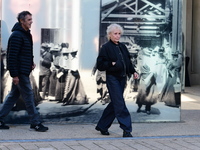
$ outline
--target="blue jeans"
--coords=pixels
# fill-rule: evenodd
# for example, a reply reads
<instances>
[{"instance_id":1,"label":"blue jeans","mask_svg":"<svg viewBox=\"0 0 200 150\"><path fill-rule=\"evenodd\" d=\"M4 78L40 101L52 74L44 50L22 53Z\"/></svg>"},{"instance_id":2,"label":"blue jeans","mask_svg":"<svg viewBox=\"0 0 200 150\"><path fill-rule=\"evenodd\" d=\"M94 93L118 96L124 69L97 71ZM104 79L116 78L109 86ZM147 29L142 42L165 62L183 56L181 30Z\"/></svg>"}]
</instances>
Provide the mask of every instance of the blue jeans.
<instances>
[{"instance_id":1,"label":"blue jeans","mask_svg":"<svg viewBox=\"0 0 200 150\"><path fill-rule=\"evenodd\" d=\"M9 93L6 97L2 106L0 110L0 121L3 121L3 118L8 115L11 110L17 101L21 94L22 97L25 103L26 109L30 118L30 123L34 125L36 125L40 123L40 120L38 111L36 109L34 101L34 96L30 81L29 76L24 75L20 75L19 78L19 84L17 85L15 85L12 83L11 91Z\"/></svg>"},{"instance_id":2,"label":"blue jeans","mask_svg":"<svg viewBox=\"0 0 200 150\"><path fill-rule=\"evenodd\" d=\"M104 111L97 125L99 128L105 131L107 131L113 122L115 118L117 119L120 125L120 128L127 132L132 132L132 124L130 114L126 106L123 96L125 86L126 82L126 77L116 77L111 75L107 75L106 78L106 82L109 93L111 100L111 101L104 110Z\"/></svg>"}]
</instances>

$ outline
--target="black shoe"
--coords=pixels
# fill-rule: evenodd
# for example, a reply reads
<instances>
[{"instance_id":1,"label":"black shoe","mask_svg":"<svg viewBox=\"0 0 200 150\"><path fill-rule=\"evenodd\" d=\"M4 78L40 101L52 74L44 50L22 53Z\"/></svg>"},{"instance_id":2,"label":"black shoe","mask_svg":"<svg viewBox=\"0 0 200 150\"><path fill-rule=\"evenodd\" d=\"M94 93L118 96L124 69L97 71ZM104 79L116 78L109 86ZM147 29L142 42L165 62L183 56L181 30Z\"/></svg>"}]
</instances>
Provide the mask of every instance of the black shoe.
<instances>
[{"instance_id":1,"label":"black shoe","mask_svg":"<svg viewBox=\"0 0 200 150\"><path fill-rule=\"evenodd\" d=\"M131 133L129 132L124 131L123 133L123 137L133 137Z\"/></svg>"},{"instance_id":2,"label":"black shoe","mask_svg":"<svg viewBox=\"0 0 200 150\"><path fill-rule=\"evenodd\" d=\"M146 112L149 116L151 114L150 111L146 111Z\"/></svg>"},{"instance_id":3,"label":"black shoe","mask_svg":"<svg viewBox=\"0 0 200 150\"><path fill-rule=\"evenodd\" d=\"M65 106L70 105L66 102L61 105L61 106Z\"/></svg>"},{"instance_id":4,"label":"black shoe","mask_svg":"<svg viewBox=\"0 0 200 150\"><path fill-rule=\"evenodd\" d=\"M2 121L0 121L0 129L9 129L9 126L5 125L6 124Z\"/></svg>"},{"instance_id":5,"label":"black shoe","mask_svg":"<svg viewBox=\"0 0 200 150\"><path fill-rule=\"evenodd\" d=\"M30 125L30 129L32 129L39 132L44 132L48 130L48 127L43 126L41 123L37 125Z\"/></svg>"},{"instance_id":6,"label":"black shoe","mask_svg":"<svg viewBox=\"0 0 200 150\"><path fill-rule=\"evenodd\" d=\"M96 130L101 132L102 135L109 135L109 132L108 131L104 131L97 126L96 126L95 130L96 128Z\"/></svg>"},{"instance_id":7,"label":"black shoe","mask_svg":"<svg viewBox=\"0 0 200 150\"><path fill-rule=\"evenodd\" d=\"M137 113L140 113L141 111L141 109L139 107L137 110Z\"/></svg>"}]
</instances>

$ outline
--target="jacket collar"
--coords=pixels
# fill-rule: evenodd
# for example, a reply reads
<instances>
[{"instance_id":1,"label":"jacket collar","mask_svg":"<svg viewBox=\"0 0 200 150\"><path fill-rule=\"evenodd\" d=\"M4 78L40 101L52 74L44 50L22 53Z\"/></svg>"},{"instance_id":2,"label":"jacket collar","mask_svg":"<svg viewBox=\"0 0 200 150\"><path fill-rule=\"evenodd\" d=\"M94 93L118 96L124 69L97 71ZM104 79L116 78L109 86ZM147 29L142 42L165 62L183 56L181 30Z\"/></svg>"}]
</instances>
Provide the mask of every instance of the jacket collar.
<instances>
[{"instance_id":1,"label":"jacket collar","mask_svg":"<svg viewBox=\"0 0 200 150\"><path fill-rule=\"evenodd\" d=\"M23 29L20 23L19 22L15 23L15 24L12 29L11 31L13 32L14 31L21 31L27 34L30 34L30 30L27 30L27 31Z\"/></svg>"},{"instance_id":2,"label":"jacket collar","mask_svg":"<svg viewBox=\"0 0 200 150\"><path fill-rule=\"evenodd\" d=\"M115 44L112 40L109 40L109 42L117 46L118 45L118 46L122 43L118 42L118 44Z\"/></svg>"}]
</instances>

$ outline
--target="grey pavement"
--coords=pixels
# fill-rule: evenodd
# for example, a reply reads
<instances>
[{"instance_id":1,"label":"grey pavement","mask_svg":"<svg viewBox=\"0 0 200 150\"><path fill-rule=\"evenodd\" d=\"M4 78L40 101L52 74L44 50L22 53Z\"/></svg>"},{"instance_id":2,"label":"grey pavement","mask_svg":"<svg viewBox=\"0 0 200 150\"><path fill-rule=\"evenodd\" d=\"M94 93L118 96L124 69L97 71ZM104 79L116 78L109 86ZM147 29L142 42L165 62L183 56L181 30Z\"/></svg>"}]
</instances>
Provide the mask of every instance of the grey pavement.
<instances>
[{"instance_id":1,"label":"grey pavement","mask_svg":"<svg viewBox=\"0 0 200 150\"><path fill-rule=\"evenodd\" d=\"M29 125L25 124L9 124L11 128L8 130L0 130L0 149L3 150L133 150L185 150L183 149L192 150L200 150L200 126L199 128L200 120L200 86L194 86L190 87L186 87L184 92L182 93L181 116L181 122L165 122L137 123L133 123L133 138L122 138L122 131L117 123L113 124L109 130L110 134L109 136L104 136L102 135L94 129L96 124L80 124L82 123L76 124L50 123L44 125L48 125L50 131L42 133L29 130Z\"/></svg>"}]
</instances>

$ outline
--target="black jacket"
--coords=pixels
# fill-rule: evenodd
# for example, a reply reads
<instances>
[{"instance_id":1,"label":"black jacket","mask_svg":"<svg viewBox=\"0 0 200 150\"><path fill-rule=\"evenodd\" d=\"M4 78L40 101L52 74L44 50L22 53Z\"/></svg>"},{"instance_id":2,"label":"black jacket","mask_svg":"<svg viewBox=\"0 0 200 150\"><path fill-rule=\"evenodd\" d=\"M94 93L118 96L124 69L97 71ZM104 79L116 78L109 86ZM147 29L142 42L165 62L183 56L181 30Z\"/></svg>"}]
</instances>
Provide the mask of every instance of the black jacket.
<instances>
[{"instance_id":1,"label":"black jacket","mask_svg":"<svg viewBox=\"0 0 200 150\"><path fill-rule=\"evenodd\" d=\"M20 75L18 74L23 74L29 76L31 71L32 71L33 59L33 46L32 37L29 29L28 31L24 30L20 24L21 23L16 23L12 29L12 33L8 41L7 52L7 69L9 70L11 77L15 77Z\"/></svg>"},{"instance_id":2,"label":"black jacket","mask_svg":"<svg viewBox=\"0 0 200 150\"><path fill-rule=\"evenodd\" d=\"M131 62L131 57L129 52L125 45L119 42L118 44L113 43L111 40L104 44L103 44L100 50L99 54L97 58L97 69L100 71L106 71L106 74L122 77L123 76L129 75L134 73L135 72L136 72L132 63ZM113 67L112 62L116 62L116 63Z\"/></svg>"}]
</instances>

